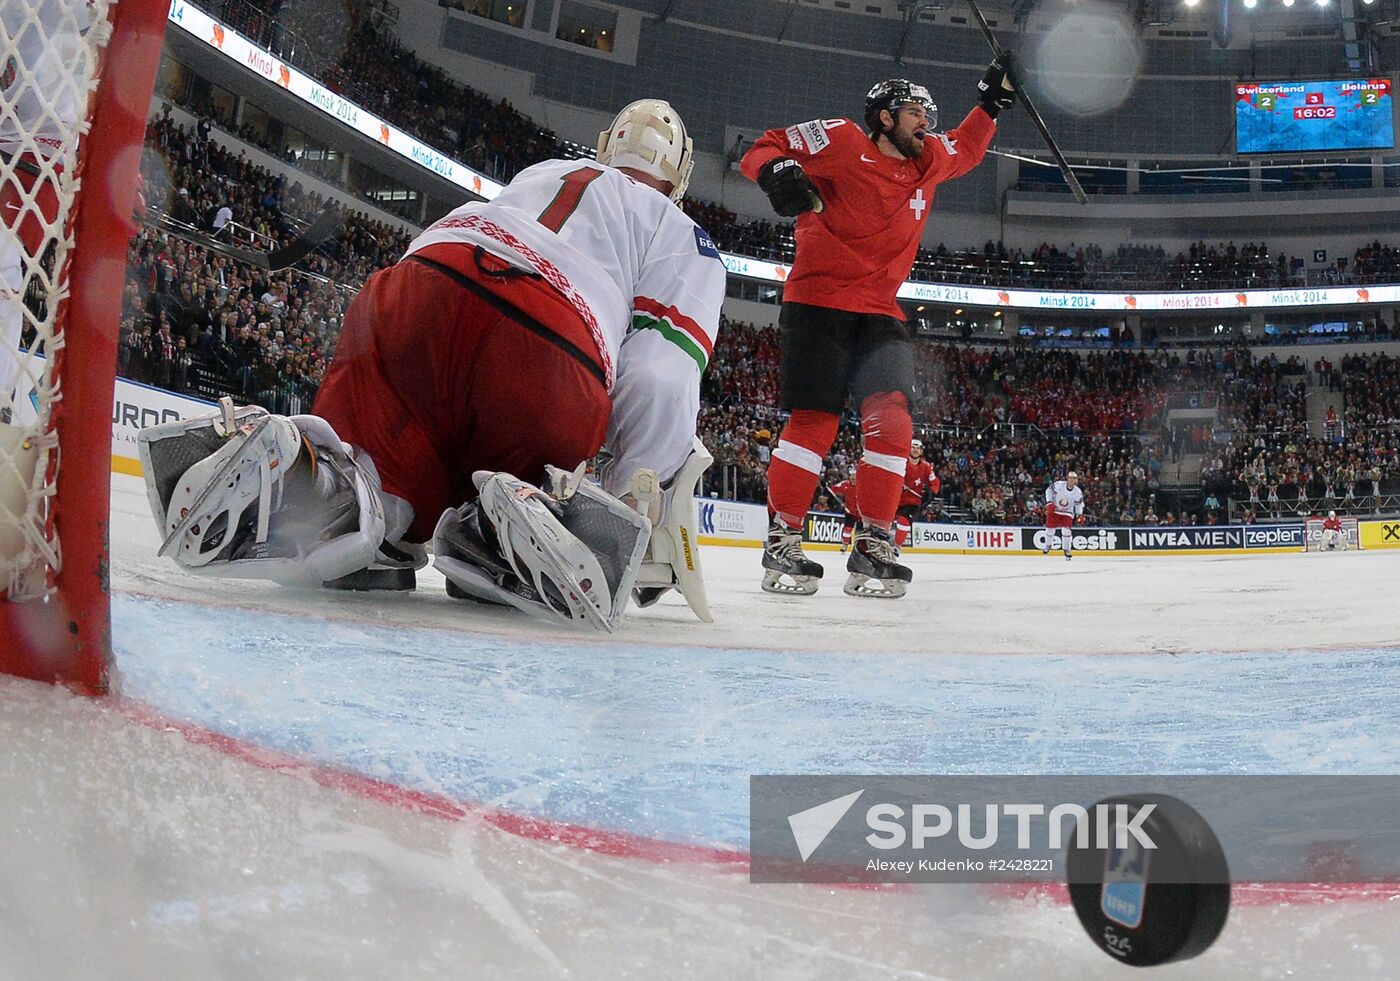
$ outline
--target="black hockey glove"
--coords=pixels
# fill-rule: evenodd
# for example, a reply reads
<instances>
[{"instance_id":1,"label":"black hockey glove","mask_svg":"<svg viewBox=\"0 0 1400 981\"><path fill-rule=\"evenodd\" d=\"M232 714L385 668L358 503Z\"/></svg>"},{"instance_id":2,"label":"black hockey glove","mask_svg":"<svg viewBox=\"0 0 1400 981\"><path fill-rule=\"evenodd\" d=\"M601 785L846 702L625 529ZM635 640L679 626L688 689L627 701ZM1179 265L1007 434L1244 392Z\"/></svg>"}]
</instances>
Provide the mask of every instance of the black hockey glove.
<instances>
[{"instance_id":1,"label":"black hockey glove","mask_svg":"<svg viewBox=\"0 0 1400 981\"><path fill-rule=\"evenodd\" d=\"M1016 91L1014 82L1017 64L1014 52L1006 51L992 61L982 79L978 83L978 101L988 115L995 119L1001 111L1010 107L1016 102Z\"/></svg>"},{"instance_id":2,"label":"black hockey glove","mask_svg":"<svg viewBox=\"0 0 1400 981\"><path fill-rule=\"evenodd\" d=\"M767 195L777 215L784 217L794 217L808 211L822 211L822 201L815 186L805 173L799 162L793 159L779 158L768 163L759 171L758 184Z\"/></svg>"}]
</instances>

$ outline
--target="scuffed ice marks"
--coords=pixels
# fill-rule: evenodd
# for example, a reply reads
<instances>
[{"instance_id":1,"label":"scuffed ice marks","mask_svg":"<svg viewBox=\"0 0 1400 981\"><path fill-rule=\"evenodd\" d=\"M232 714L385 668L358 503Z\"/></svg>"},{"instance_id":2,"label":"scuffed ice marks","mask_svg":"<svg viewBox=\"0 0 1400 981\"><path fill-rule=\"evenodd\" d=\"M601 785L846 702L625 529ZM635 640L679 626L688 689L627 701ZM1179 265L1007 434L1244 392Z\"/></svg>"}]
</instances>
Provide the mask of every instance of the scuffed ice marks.
<instances>
[{"instance_id":1,"label":"scuffed ice marks","mask_svg":"<svg viewBox=\"0 0 1400 981\"><path fill-rule=\"evenodd\" d=\"M567 646L559 642L368 624L320 624L312 617L117 597L125 693L166 713L260 745L463 801L609 830L679 841L745 848L748 775L758 772L1088 773L1093 772L1389 772L1400 766L1400 721L1392 693L1400 679L1400 661L1386 651L1100 657L889 654L881 657L706 648Z\"/></svg>"}]
</instances>

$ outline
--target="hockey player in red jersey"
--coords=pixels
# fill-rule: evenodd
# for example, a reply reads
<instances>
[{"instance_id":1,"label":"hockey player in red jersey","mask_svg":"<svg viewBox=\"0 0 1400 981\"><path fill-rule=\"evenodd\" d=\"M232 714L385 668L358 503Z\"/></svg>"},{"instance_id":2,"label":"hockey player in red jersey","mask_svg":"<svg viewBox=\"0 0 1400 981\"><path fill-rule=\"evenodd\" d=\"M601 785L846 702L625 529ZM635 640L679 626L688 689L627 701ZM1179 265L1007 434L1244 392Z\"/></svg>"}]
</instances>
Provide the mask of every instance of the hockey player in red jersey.
<instances>
[{"instance_id":1,"label":"hockey player in red jersey","mask_svg":"<svg viewBox=\"0 0 1400 981\"><path fill-rule=\"evenodd\" d=\"M799 529L816 490L823 458L833 443L848 393L860 412L864 448L858 476L862 519L848 563L847 594L902 597L913 573L899 562L891 531L902 489L912 430L914 367L910 336L895 294L910 272L939 183L968 173L981 161L995 130L995 116L1016 99L1005 63L993 62L979 85L978 103L955 130L936 134L937 109L926 87L899 78L879 83L865 96L865 133L851 119L820 119L766 132L744 156L740 169L766 192L779 216L796 217L796 255L786 284L779 324L781 406L793 413L769 466L769 508L772 520L763 557L765 591L814 594L823 568L803 554Z\"/></svg>"},{"instance_id":2,"label":"hockey player in red jersey","mask_svg":"<svg viewBox=\"0 0 1400 981\"><path fill-rule=\"evenodd\" d=\"M726 269L708 235L679 209L692 167L692 143L676 110L661 100L642 100L626 107L600 136L597 160L551 160L526 168L493 201L466 203L424 231L397 265L373 274L348 311L337 349L311 415L285 419L254 409L146 430L141 443L153 509L173 556L189 569L224 575L320 582L351 588L412 588L428 542L452 592L610 630L635 583L644 604L673 586L708 620L694 547L692 491L709 458L695 435L701 376L716 340ZM580 479L581 466L607 443L599 490ZM222 468L246 468L240 491L224 493Z\"/></svg>"},{"instance_id":3,"label":"hockey player in red jersey","mask_svg":"<svg viewBox=\"0 0 1400 981\"><path fill-rule=\"evenodd\" d=\"M831 491L841 505L843 512L843 521L841 551L845 553L851 542L855 528L859 521L858 501L856 491L856 469L852 467L847 478L830 487Z\"/></svg>"},{"instance_id":4,"label":"hockey player in red jersey","mask_svg":"<svg viewBox=\"0 0 1400 981\"><path fill-rule=\"evenodd\" d=\"M928 496L938 494L941 488L941 483L928 460L923 455L923 445L920 439L912 439L910 447L909 456L906 462L903 487L899 504L898 514L912 523L917 520L920 512Z\"/></svg>"}]
</instances>

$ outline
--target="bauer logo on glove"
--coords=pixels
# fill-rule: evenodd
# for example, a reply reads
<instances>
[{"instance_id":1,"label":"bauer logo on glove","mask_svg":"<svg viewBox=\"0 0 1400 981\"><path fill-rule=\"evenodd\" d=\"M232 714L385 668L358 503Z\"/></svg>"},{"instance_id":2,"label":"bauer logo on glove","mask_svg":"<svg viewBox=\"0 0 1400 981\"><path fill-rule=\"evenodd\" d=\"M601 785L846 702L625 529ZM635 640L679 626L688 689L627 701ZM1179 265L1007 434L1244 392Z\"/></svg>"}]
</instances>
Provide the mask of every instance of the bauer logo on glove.
<instances>
[{"instance_id":1,"label":"bauer logo on glove","mask_svg":"<svg viewBox=\"0 0 1400 981\"><path fill-rule=\"evenodd\" d=\"M821 212L823 205L820 194L797 160L780 158L764 166L758 177L759 186L769 198L776 213L782 217L794 217L808 211Z\"/></svg>"}]
</instances>

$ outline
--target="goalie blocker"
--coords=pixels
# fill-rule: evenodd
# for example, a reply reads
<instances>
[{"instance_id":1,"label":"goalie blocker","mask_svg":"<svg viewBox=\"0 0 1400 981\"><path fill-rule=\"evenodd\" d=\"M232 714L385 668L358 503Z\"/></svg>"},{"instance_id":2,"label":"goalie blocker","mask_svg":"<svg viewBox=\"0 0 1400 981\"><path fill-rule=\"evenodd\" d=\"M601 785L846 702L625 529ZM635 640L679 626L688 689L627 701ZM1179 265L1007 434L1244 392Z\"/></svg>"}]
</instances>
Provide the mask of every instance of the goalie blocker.
<instances>
[{"instance_id":1,"label":"goalie blocker","mask_svg":"<svg viewBox=\"0 0 1400 981\"><path fill-rule=\"evenodd\" d=\"M342 440L317 416L277 417L256 406L236 410L226 398L216 414L143 429L138 443L152 511L164 538L160 552L196 574L273 580L287 585L358 589L414 589L416 570L427 563L426 549L402 540L415 518L411 506L383 490L371 458ZM611 631L635 586L638 605L648 605L674 587L702 620L711 621L694 538L693 490L712 459L697 438L690 458L665 489L650 470L638 470L625 502L582 480L582 466L572 474L549 466L543 490L505 473L478 471L473 476L479 499L443 512L432 537L436 562L454 596L510 605L535 615Z\"/></svg>"}]
</instances>

